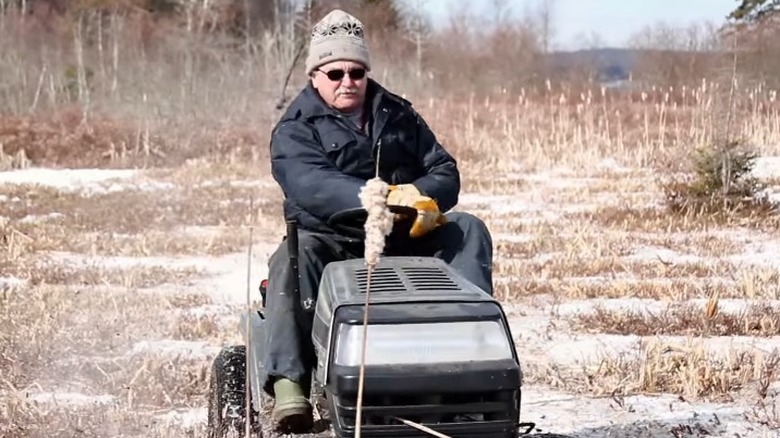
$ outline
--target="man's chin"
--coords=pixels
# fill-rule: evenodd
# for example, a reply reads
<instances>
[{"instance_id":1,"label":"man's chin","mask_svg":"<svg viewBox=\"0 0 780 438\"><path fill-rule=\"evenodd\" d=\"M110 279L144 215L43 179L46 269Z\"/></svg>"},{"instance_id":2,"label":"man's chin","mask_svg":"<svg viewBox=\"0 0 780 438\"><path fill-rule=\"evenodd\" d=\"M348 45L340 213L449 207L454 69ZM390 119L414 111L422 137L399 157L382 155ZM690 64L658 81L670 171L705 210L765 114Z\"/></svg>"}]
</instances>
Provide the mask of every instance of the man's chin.
<instances>
[{"instance_id":1,"label":"man's chin","mask_svg":"<svg viewBox=\"0 0 780 438\"><path fill-rule=\"evenodd\" d=\"M344 111L348 111L353 110L359 107L361 103L361 98L357 95L341 95L336 102L338 108Z\"/></svg>"}]
</instances>

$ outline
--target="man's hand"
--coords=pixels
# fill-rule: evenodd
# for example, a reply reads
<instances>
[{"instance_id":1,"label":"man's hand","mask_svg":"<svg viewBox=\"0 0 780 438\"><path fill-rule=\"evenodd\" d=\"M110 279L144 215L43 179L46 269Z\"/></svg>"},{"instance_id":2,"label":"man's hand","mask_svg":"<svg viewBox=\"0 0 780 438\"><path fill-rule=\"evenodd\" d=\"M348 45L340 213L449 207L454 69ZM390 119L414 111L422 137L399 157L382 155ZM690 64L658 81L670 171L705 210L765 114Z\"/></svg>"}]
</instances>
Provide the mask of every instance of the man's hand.
<instances>
[{"instance_id":1,"label":"man's hand","mask_svg":"<svg viewBox=\"0 0 780 438\"><path fill-rule=\"evenodd\" d=\"M391 185L387 200L387 205L397 205L411 207L417 209L417 216L409 234L413 238L417 238L423 236L437 227L447 222L446 218L440 211L436 202L432 198L422 195L412 184L405 184L395 186Z\"/></svg>"},{"instance_id":2,"label":"man's hand","mask_svg":"<svg viewBox=\"0 0 780 438\"><path fill-rule=\"evenodd\" d=\"M400 185L389 185L389 193L387 197L387 205L398 205L402 206L413 207L414 202L423 197L416 187L411 184L404 184Z\"/></svg>"}]
</instances>

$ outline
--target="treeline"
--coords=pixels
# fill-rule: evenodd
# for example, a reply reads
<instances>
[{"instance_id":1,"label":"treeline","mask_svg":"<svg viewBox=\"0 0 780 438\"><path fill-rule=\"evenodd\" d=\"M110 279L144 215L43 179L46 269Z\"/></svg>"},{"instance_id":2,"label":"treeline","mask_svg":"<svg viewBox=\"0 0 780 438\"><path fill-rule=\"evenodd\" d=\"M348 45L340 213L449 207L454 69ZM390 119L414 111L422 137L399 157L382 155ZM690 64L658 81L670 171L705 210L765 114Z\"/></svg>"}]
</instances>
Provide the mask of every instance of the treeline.
<instances>
[{"instance_id":1,"label":"treeline","mask_svg":"<svg viewBox=\"0 0 780 438\"><path fill-rule=\"evenodd\" d=\"M91 13L135 15L158 23L163 22L185 26L195 23L211 32L222 32L237 37L258 36L266 32L272 32L292 26L301 26L333 7L340 7L358 13L378 29L400 29L403 25L403 12L396 2L391 0L307 0L303 2L291 0L112 0L0 0L0 11L5 15L13 13L46 26L50 30L55 30L58 25L68 24L80 14Z\"/></svg>"},{"instance_id":2,"label":"treeline","mask_svg":"<svg viewBox=\"0 0 780 438\"><path fill-rule=\"evenodd\" d=\"M519 17L511 18L505 1L494 1L492 14L485 18L470 16L467 1L461 11L451 11L452 18L444 28L434 29L418 2L399 2L387 0L0 0L0 32L15 32L23 43L33 48L72 41L77 30L82 49L88 51L110 40L112 33L120 26L126 35L118 49L136 50L145 55L161 49L168 50L173 42L192 53L248 53L268 65L275 62L286 65L305 44L312 25L330 9L339 7L358 16L367 26L367 34L380 72L383 66L392 67L392 75L408 78L406 85L427 91L455 90L467 83L471 92L518 92L531 89L544 89L548 83L591 84L600 81L605 65L597 59L584 57L576 63L561 64L553 49L555 13L553 0L538 0L536 8ZM715 80L729 73L736 56L739 76L746 81L761 82L773 87L780 85L780 35L774 0L745 0L731 15L732 21L676 28L661 24L637 30L629 46L634 50L630 67L630 78L637 83L648 83L661 87L700 84L703 78ZM582 49L599 47L597 38L590 43L583 43Z\"/></svg>"}]
</instances>

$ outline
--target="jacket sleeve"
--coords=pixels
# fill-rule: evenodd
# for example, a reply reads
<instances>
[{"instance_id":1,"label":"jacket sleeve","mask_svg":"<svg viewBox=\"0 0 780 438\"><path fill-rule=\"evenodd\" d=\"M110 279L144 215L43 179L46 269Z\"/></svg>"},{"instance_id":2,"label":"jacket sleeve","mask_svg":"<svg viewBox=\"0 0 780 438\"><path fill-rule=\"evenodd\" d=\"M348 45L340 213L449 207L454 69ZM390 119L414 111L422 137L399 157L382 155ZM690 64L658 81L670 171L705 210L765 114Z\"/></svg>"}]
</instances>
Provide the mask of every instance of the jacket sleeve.
<instances>
[{"instance_id":1,"label":"jacket sleeve","mask_svg":"<svg viewBox=\"0 0 780 438\"><path fill-rule=\"evenodd\" d=\"M272 174L286 196L313 215L326 220L338 211L360 207L359 192L365 184L363 180L343 173L333 164L318 141L313 131L299 122L282 122L274 131L271 138L271 166Z\"/></svg>"},{"instance_id":2,"label":"jacket sleeve","mask_svg":"<svg viewBox=\"0 0 780 438\"><path fill-rule=\"evenodd\" d=\"M425 121L416 111L415 116L417 123L417 141L418 153L425 171L425 175L412 182L421 192L437 201L440 211L445 212L456 206L458 202L461 183L456 161L443 147Z\"/></svg>"}]
</instances>

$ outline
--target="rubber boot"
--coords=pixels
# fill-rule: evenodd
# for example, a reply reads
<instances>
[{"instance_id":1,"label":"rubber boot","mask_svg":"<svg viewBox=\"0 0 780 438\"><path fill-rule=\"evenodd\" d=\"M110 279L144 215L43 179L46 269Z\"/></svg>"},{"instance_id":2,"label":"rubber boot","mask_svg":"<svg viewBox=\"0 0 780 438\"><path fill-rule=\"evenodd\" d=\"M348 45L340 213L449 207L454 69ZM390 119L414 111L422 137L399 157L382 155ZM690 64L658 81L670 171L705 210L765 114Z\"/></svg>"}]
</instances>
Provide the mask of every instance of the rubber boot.
<instances>
[{"instance_id":1,"label":"rubber boot","mask_svg":"<svg viewBox=\"0 0 780 438\"><path fill-rule=\"evenodd\" d=\"M274 383L275 403L272 415L278 429L286 433L301 433L309 431L313 426L312 406L304 394L300 384L289 379L281 378Z\"/></svg>"}]
</instances>

